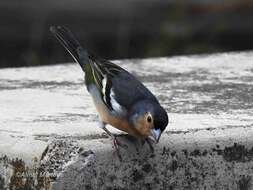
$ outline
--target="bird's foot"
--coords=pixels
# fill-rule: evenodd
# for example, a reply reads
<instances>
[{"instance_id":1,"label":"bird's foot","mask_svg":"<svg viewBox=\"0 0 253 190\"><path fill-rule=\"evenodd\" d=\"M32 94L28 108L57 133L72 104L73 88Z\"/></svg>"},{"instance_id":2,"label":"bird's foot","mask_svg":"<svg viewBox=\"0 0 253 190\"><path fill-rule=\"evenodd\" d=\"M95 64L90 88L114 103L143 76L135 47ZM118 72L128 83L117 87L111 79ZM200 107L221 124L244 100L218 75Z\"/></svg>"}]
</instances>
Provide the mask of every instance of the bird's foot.
<instances>
[{"instance_id":1,"label":"bird's foot","mask_svg":"<svg viewBox=\"0 0 253 190\"><path fill-rule=\"evenodd\" d=\"M114 137L113 142L114 146L117 147L121 147L125 149L129 148L128 147L127 145L121 142L116 138L118 137Z\"/></svg>"},{"instance_id":2,"label":"bird's foot","mask_svg":"<svg viewBox=\"0 0 253 190\"><path fill-rule=\"evenodd\" d=\"M122 157L120 153L120 147L124 148L125 149L129 147L127 145L122 143L115 137L113 137L113 144L115 149L114 154L115 155L119 158L120 161L122 161Z\"/></svg>"},{"instance_id":3,"label":"bird's foot","mask_svg":"<svg viewBox=\"0 0 253 190\"><path fill-rule=\"evenodd\" d=\"M124 144L119 141L118 140L115 135L110 132L105 126L105 123L101 122L100 123L100 127L113 139L113 143L115 150L113 154L115 155L115 153L121 162L122 160L122 158L120 154L119 147L128 148L128 146Z\"/></svg>"}]
</instances>

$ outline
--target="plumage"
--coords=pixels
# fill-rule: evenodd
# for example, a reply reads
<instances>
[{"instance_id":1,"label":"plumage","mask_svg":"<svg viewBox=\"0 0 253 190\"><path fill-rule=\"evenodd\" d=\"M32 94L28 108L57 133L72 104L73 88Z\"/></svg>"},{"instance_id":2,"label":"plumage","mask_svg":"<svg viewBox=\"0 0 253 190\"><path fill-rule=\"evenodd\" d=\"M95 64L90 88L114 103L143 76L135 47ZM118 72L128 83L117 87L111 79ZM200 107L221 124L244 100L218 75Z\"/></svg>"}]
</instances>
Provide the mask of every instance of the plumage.
<instances>
[{"instance_id":1,"label":"plumage","mask_svg":"<svg viewBox=\"0 0 253 190\"><path fill-rule=\"evenodd\" d=\"M119 115L122 116L126 116L126 109L121 105L120 104L116 99L116 96L114 92L114 88L111 88L110 93L110 102L114 112Z\"/></svg>"},{"instance_id":2,"label":"plumage","mask_svg":"<svg viewBox=\"0 0 253 190\"><path fill-rule=\"evenodd\" d=\"M165 110L160 105L156 98L138 79L122 68L112 62L99 58L83 49L72 33L65 27L57 26L59 27L51 27L50 30L72 56L76 62L78 62L85 74L85 82L86 86L93 99L94 103L99 114L102 128L106 131L106 133L114 138L114 142L116 142L116 137L111 134L104 125L109 124L138 138L146 139L152 135L157 143L161 135L168 123L168 116Z\"/></svg>"}]
</instances>

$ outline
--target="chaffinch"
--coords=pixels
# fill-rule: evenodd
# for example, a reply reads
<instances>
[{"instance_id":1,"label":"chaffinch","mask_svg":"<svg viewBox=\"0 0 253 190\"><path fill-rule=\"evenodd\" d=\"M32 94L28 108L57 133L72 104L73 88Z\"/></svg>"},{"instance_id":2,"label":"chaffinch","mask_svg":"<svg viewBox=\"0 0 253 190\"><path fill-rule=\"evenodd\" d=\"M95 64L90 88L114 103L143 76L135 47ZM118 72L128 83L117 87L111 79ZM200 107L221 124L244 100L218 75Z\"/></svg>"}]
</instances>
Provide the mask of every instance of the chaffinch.
<instances>
[{"instance_id":1,"label":"chaffinch","mask_svg":"<svg viewBox=\"0 0 253 190\"><path fill-rule=\"evenodd\" d=\"M55 27L53 26L49 29L72 56L75 61L80 65L85 74L85 83L88 91L91 95L96 108L99 114L100 122L100 126L107 134L113 138L115 148L118 150L118 146L120 143L112 133L106 128L106 123L133 136L147 141L150 146L152 147L149 140L150 138L157 143L159 141L161 134L165 129L168 123L168 116L164 108L159 103L156 97L135 77L127 71L115 64L106 60L97 57L84 50L71 32L65 27L59 26Z\"/></svg>"}]
</instances>

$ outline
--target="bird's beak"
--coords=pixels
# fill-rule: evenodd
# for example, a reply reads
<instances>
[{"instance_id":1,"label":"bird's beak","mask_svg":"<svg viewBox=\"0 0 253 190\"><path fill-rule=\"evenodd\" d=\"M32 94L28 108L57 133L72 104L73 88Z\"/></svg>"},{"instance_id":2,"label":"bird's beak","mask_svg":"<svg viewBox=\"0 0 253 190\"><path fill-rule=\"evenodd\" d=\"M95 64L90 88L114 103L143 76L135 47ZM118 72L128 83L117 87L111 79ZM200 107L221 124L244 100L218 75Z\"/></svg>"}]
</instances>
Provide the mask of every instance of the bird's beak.
<instances>
[{"instance_id":1,"label":"bird's beak","mask_svg":"<svg viewBox=\"0 0 253 190\"><path fill-rule=\"evenodd\" d=\"M151 135L149 137L157 143L158 143L161 135L161 130L159 129L151 129Z\"/></svg>"}]
</instances>

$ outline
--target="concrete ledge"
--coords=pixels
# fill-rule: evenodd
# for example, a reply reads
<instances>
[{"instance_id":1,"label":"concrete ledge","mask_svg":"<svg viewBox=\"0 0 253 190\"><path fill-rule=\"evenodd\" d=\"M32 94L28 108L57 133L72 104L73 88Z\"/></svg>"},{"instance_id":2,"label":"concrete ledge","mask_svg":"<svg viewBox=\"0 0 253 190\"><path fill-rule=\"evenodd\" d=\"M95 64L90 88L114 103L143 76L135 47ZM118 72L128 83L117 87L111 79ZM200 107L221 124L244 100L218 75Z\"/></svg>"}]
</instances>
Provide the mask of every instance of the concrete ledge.
<instances>
[{"instance_id":1,"label":"concrete ledge","mask_svg":"<svg viewBox=\"0 0 253 190\"><path fill-rule=\"evenodd\" d=\"M160 145L156 146L156 150L154 154L150 154L148 146L142 146L136 142L136 144L130 143L129 149L122 151L124 161L120 162L112 155L112 149L107 149L94 155L91 151L87 159L87 152L83 155L81 154L77 157L75 162L71 162L54 185L54 189L61 189L62 186L66 189L252 189L252 179L253 171L252 167L253 151L253 147L245 145L250 142L241 142L241 140L228 140L225 142L218 142L216 138L208 142L199 141L196 137L199 134L194 132L187 135L187 138L194 138L196 142L190 142L182 139L181 143L172 144L171 140L179 138L182 138L182 134L166 135ZM129 144L129 139L124 139L127 137L121 137L120 140ZM211 135L209 131L203 131L199 133L208 133Z\"/></svg>"},{"instance_id":2,"label":"concrete ledge","mask_svg":"<svg viewBox=\"0 0 253 190\"><path fill-rule=\"evenodd\" d=\"M129 69L138 72L141 78L151 90L155 91L161 101L169 113L171 122L161 138L160 144L154 145L155 151L152 155L148 146L127 135L111 130L119 135L119 140L128 145L128 149L121 149L122 163L113 153L112 142L97 126L95 112L90 101L84 91L81 79L68 83L61 78L50 82L46 81L53 76L69 76L66 78L75 78L71 75L77 76L79 71L72 65L35 68L9 69L0 72L0 80L4 81L5 86L0 95L0 100L6 104L5 113L13 113L20 105L22 112L20 117L9 118L10 114L0 113L3 117L0 127L0 189L165 189L232 189L248 190L253 188L253 103L253 64L253 54L249 52L241 53L221 54L198 57L178 57L167 59L140 60L138 64L126 61L121 62ZM22 73L37 73L28 80ZM26 96L33 107L29 108L25 102ZM4 80L10 76L18 78L11 81ZM48 70L53 71L52 76L48 76ZM11 97L12 104L7 103L11 100L6 97ZM38 73L41 78L36 78ZM20 99L20 93L24 96Z\"/></svg>"},{"instance_id":3,"label":"concrete ledge","mask_svg":"<svg viewBox=\"0 0 253 190\"><path fill-rule=\"evenodd\" d=\"M253 150L252 141L250 142L234 129L230 129L223 134L224 131L217 131L201 130L196 132L164 134L161 144L156 145L154 154L151 153L147 145L143 145L139 142L126 135L122 135L119 139L128 145L128 149L122 149L121 152L123 159L121 163L113 153L113 149L110 146L110 139L106 138L93 142L88 141L87 144L99 144L100 148L91 150L89 145L86 145L86 141L79 141L69 138L56 138L50 142L37 166L37 170L32 170L32 167L27 168L18 166L17 162L8 162L5 172L5 176L9 176L10 184L14 184L18 185L20 177L29 181L27 175L32 176L29 183L26 183L29 187L43 189L252 189L252 184L253 170L252 166L253 162ZM227 133L237 133L239 138L233 137L222 138ZM210 136L206 140L197 138L199 136Z\"/></svg>"}]
</instances>

